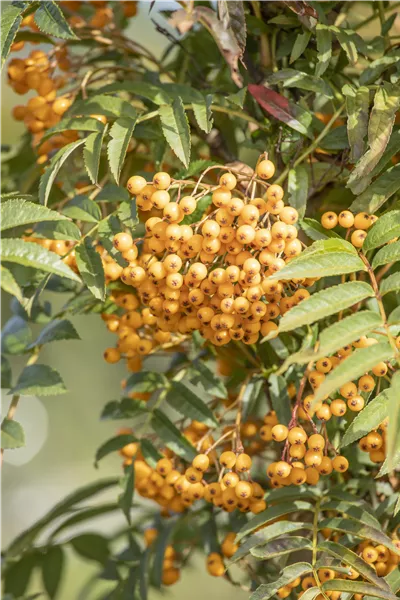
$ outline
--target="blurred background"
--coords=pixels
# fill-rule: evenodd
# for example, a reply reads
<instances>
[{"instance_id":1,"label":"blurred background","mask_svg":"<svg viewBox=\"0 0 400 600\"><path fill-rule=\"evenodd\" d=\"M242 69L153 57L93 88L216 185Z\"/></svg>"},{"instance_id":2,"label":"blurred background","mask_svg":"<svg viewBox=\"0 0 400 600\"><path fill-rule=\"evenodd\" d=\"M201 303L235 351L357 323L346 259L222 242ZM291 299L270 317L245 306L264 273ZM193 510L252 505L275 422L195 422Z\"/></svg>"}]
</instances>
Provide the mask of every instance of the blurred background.
<instances>
[{"instance_id":1,"label":"blurred background","mask_svg":"<svg viewBox=\"0 0 400 600\"><path fill-rule=\"evenodd\" d=\"M120 397L120 382L127 375L123 365L106 365L102 356L104 349L115 343L115 336L109 333L98 315L89 315L71 319L82 340L51 344L41 352L40 363L51 365L61 373L69 392L60 396L41 398L25 397L19 402L17 418L24 428L26 435L26 448L6 452L2 475L2 548L6 547L15 537L47 512L54 504L79 487L97 479L121 475L121 459L117 455L108 457L101 462L98 470L93 465L95 451L105 440L115 434L116 422L100 421L100 414L106 402ZM177 599L187 598L188 594L195 600L205 597L238 600L249 597L246 593L232 588L227 582L210 577L205 570L204 557L199 556L182 573L182 580L162 595L151 589L149 596L151 600L167 595ZM61 600L89 600L101 597L101 587L97 586L95 592L83 588L98 570L98 564L80 559L71 552L64 572L62 586L57 598ZM149 15L149 2L139 2L137 17L131 20L127 35L151 48L154 54L160 55L168 41L156 31ZM2 145L14 145L24 130L24 125L15 121L10 117L13 106L21 103L21 97L15 94L7 84L5 71L2 75ZM75 534L90 530L109 535L126 525L121 512L102 517L74 531ZM51 302L55 313L67 299L57 294L45 293L42 298ZM161 23L157 14L161 3L163 9L177 9L179 5L173 2L157 2L150 16ZM3 323L12 315L9 306L10 295L2 296L2 317ZM94 501L114 501L118 490L114 488ZM7 412L10 400L6 390L2 390L2 415ZM42 590L39 575L30 584L30 593ZM11 361L15 378L25 363L16 359ZM9 3L1 1L2 11ZM109 589L111 584L104 582L104 589Z\"/></svg>"}]
</instances>

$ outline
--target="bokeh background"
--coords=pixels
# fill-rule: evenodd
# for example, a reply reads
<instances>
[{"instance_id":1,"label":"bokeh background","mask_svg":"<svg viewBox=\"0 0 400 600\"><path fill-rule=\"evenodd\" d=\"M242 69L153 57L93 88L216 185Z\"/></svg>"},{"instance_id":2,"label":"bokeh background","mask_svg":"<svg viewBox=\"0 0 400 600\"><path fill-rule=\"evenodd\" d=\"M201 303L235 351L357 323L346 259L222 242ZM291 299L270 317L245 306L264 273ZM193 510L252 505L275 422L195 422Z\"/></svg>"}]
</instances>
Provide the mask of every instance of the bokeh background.
<instances>
[{"instance_id":1,"label":"bokeh background","mask_svg":"<svg viewBox=\"0 0 400 600\"><path fill-rule=\"evenodd\" d=\"M105 364L102 357L103 349L114 343L114 336L110 335L98 315L71 318L82 340L50 345L41 352L41 362L49 364L60 372L69 391L61 396L43 398L23 398L19 404L17 417L24 427L26 434L26 449L5 452L5 461L2 473L2 548L6 547L14 537L47 512L55 503L80 486L103 477L114 476L122 471L119 456L110 456L102 461L98 470L94 469L93 460L97 447L115 432L115 422L100 421L100 414L105 402L119 398L121 379L126 376L123 366ZM212 600L240 600L248 597L247 593L232 587L225 581L208 576L205 570L204 557L197 556L183 572L181 581L163 594L151 590L149 598L155 600L165 594L177 600L189 597L193 600L208 598ZM149 16L150 2L139 2L137 17L131 20L128 34L160 56L167 43L166 39L156 30L152 20L163 22L157 13L161 9L179 8L178 3L157 0ZM57 600L95 600L102 595L98 586L95 593L84 587L98 570L97 564L78 559L70 553ZM22 100L8 87L3 72L2 81L2 145L14 145L23 131L23 125L12 120L10 114L13 106ZM124 525L123 516L115 515L99 518L90 525L80 527L79 532L94 530L109 535ZM55 313L67 299L49 293L43 297L51 302ZM364 3L359 1L355 20L364 20L372 10ZM10 317L9 297L2 297L2 322ZM42 590L39 576L31 582L30 591L35 592ZM116 493L115 489L99 497L100 501L114 500ZM2 412L6 413L10 398L3 389ZM12 360L13 371L16 375L24 363ZM1 10L9 4L1 0ZM377 33L371 25L371 37ZM110 584L104 583L105 590Z\"/></svg>"},{"instance_id":2,"label":"bokeh background","mask_svg":"<svg viewBox=\"0 0 400 600\"><path fill-rule=\"evenodd\" d=\"M43 515L57 502L71 492L84 484L121 473L121 460L117 455L105 458L96 470L93 463L95 452L102 442L115 434L115 422L100 421L101 410L107 401L119 398L121 379L127 376L123 365L107 365L102 358L103 349L115 343L115 336L109 333L98 315L71 318L82 340L51 344L41 352L40 363L51 365L61 373L69 392L60 396L42 398L26 397L19 402L17 418L24 428L26 435L26 448L6 452L2 475L2 548L7 547L11 540ZM181 581L163 594L153 590L149 592L149 600L155 600L167 595L177 600L190 597L194 600L209 598L240 600L248 597L247 593L232 588L227 582L207 576L203 557L197 556L183 572ZM70 551L57 600L90 600L101 597L101 589L110 589L110 584L105 582L92 591L85 586L99 570L96 563L79 559ZM140 2L137 14L126 33L140 43L148 45L154 54L160 56L167 43L166 39L158 33L151 19L161 22L162 18L157 15L158 10L179 8L178 3L158 1L149 15L149 2ZM1 116L2 122L2 145L14 145L24 130L23 124L13 121L10 115L13 106L21 103L21 98L10 89L3 71ZM75 534L94 530L105 535L110 535L125 525L124 516L115 513L74 530ZM60 309L66 299L57 294L46 293L42 298L52 303L54 312ZM2 317L3 323L10 317L9 296L2 296ZM94 503L115 500L117 489L113 489L94 499ZM38 573L31 583L29 591L33 593L42 590ZM2 415L7 411L10 400L6 390L2 390ZM25 363L17 359L12 361L14 379ZM9 2L0 2L2 11ZM34 334L40 328L33 326Z\"/></svg>"}]
</instances>

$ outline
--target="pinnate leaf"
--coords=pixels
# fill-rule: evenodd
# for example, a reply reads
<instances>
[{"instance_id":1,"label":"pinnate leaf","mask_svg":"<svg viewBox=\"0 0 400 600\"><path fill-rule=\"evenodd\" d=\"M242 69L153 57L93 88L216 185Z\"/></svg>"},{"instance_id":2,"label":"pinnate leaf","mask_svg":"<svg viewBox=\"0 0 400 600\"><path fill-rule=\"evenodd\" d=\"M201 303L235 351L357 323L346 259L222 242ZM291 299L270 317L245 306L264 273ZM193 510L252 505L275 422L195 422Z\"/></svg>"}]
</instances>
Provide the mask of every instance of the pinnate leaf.
<instances>
[{"instance_id":1,"label":"pinnate leaf","mask_svg":"<svg viewBox=\"0 0 400 600\"><path fill-rule=\"evenodd\" d=\"M22 447L25 445L25 434L23 428L20 423L12 419L6 418L1 422L1 449L14 449Z\"/></svg>"},{"instance_id":2,"label":"pinnate leaf","mask_svg":"<svg viewBox=\"0 0 400 600\"><path fill-rule=\"evenodd\" d=\"M196 450L192 445L181 433L177 428L164 413L157 409L155 409L153 413L153 417L151 421L151 425L154 431L166 445L171 450L186 460L192 461L196 454Z\"/></svg>"},{"instance_id":3,"label":"pinnate leaf","mask_svg":"<svg viewBox=\"0 0 400 600\"><path fill-rule=\"evenodd\" d=\"M370 229L364 242L363 247L364 252L374 249L385 244L394 238L400 236L400 210L394 210L388 212L381 216L378 220Z\"/></svg>"},{"instance_id":4,"label":"pinnate leaf","mask_svg":"<svg viewBox=\"0 0 400 600\"><path fill-rule=\"evenodd\" d=\"M125 159L126 154L136 123L136 118L128 117L123 116L117 119L112 126L110 130L110 137L112 138L108 144L107 149L109 163L111 171L117 183L119 183L119 178Z\"/></svg>"},{"instance_id":5,"label":"pinnate leaf","mask_svg":"<svg viewBox=\"0 0 400 600\"><path fill-rule=\"evenodd\" d=\"M202 422L209 427L216 427L217 423L212 411L206 404L206 400L211 401L212 397L205 394L199 387L195 387L187 382L183 382L171 381L171 387L166 398L168 403L185 417Z\"/></svg>"},{"instance_id":6,"label":"pinnate leaf","mask_svg":"<svg viewBox=\"0 0 400 600\"><path fill-rule=\"evenodd\" d=\"M57 371L46 365L38 364L33 364L35 365L26 366L20 375L14 388L8 393L11 394L41 396L59 395L67 391L64 383L60 375Z\"/></svg>"},{"instance_id":7,"label":"pinnate leaf","mask_svg":"<svg viewBox=\"0 0 400 600\"><path fill-rule=\"evenodd\" d=\"M74 40L78 39L77 37L70 27L57 3L51 0L41 0L39 7L35 12L34 18L36 24L39 28L43 32L53 36L68 40Z\"/></svg>"},{"instance_id":8,"label":"pinnate leaf","mask_svg":"<svg viewBox=\"0 0 400 600\"><path fill-rule=\"evenodd\" d=\"M89 237L86 237L83 243L76 247L75 254L78 268L84 282L95 298L103 301L105 297L105 276L103 266L100 255L95 249Z\"/></svg>"},{"instance_id":9,"label":"pinnate leaf","mask_svg":"<svg viewBox=\"0 0 400 600\"><path fill-rule=\"evenodd\" d=\"M374 295L373 289L367 284L363 282L349 282L328 288L314 294L287 312L280 321L279 328L281 332L292 330L307 324L311 324L321 319L336 313L349 307L365 299Z\"/></svg>"},{"instance_id":10,"label":"pinnate leaf","mask_svg":"<svg viewBox=\"0 0 400 600\"><path fill-rule=\"evenodd\" d=\"M18 239L3 239L1 243L1 253L2 261L14 263L55 274L61 277L66 277L75 281L80 281L79 277L65 264L62 261L58 255L35 243L25 241Z\"/></svg>"},{"instance_id":11,"label":"pinnate leaf","mask_svg":"<svg viewBox=\"0 0 400 600\"><path fill-rule=\"evenodd\" d=\"M250 600L268 600L275 595L280 588L292 582L298 577L300 577L312 571L312 567L309 563L303 562L298 562L282 569L280 577L274 583L264 584L260 585L254 593L250 596Z\"/></svg>"},{"instance_id":12,"label":"pinnate leaf","mask_svg":"<svg viewBox=\"0 0 400 600\"><path fill-rule=\"evenodd\" d=\"M11 5L2 10L1 19L1 61L2 66L7 58L12 44L22 21L22 17L23 7Z\"/></svg>"},{"instance_id":13,"label":"pinnate leaf","mask_svg":"<svg viewBox=\"0 0 400 600\"><path fill-rule=\"evenodd\" d=\"M188 121L181 98L176 98L171 105L162 105L159 109L159 114L163 133L165 138L173 151L185 166L188 167L190 159L191 139Z\"/></svg>"},{"instance_id":14,"label":"pinnate leaf","mask_svg":"<svg viewBox=\"0 0 400 600\"><path fill-rule=\"evenodd\" d=\"M80 337L72 323L65 319L55 319L43 328L33 345L34 346L40 346L44 344L56 341L73 340L79 340Z\"/></svg>"},{"instance_id":15,"label":"pinnate leaf","mask_svg":"<svg viewBox=\"0 0 400 600\"><path fill-rule=\"evenodd\" d=\"M369 347L356 349L353 353L346 358L332 371L327 376L321 385L316 391L313 402L315 403L322 399L336 390L346 383L359 377L371 369L381 361L386 361L393 357L393 350L388 342L381 342Z\"/></svg>"},{"instance_id":16,"label":"pinnate leaf","mask_svg":"<svg viewBox=\"0 0 400 600\"><path fill-rule=\"evenodd\" d=\"M388 413L388 409L390 396L390 390L383 390L380 394L370 401L364 409L358 413L347 429L341 441L341 447L344 447L366 435L371 431L378 428L379 424L384 420Z\"/></svg>"},{"instance_id":17,"label":"pinnate leaf","mask_svg":"<svg viewBox=\"0 0 400 600\"><path fill-rule=\"evenodd\" d=\"M40 180L39 189L39 197L40 203L46 206L48 201L52 186L63 164L74 150L85 143L85 139L81 139L66 145L57 152L51 160Z\"/></svg>"},{"instance_id":18,"label":"pinnate leaf","mask_svg":"<svg viewBox=\"0 0 400 600\"><path fill-rule=\"evenodd\" d=\"M390 275L381 281L380 286L380 292L383 297L386 293L394 292L398 292L400 289L400 272L397 272Z\"/></svg>"}]
</instances>

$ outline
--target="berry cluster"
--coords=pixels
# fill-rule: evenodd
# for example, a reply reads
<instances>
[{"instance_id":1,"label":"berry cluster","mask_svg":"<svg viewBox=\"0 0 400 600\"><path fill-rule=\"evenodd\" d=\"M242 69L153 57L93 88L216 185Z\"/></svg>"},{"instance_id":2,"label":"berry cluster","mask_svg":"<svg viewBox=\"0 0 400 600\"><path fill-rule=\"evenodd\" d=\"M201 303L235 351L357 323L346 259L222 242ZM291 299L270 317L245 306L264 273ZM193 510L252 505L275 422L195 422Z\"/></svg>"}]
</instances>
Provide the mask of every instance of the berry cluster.
<instances>
[{"instance_id":1,"label":"berry cluster","mask_svg":"<svg viewBox=\"0 0 400 600\"><path fill-rule=\"evenodd\" d=\"M338 214L332 211L325 212L321 218L321 223L324 228L329 230L334 228L339 225L348 231L346 238L350 235L350 240L354 247L358 248L362 248L365 239L367 235L367 230L378 220L377 216L362 212L355 215L347 209Z\"/></svg>"},{"instance_id":2,"label":"berry cluster","mask_svg":"<svg viewBox=\"0 0 400 600\"><path fill-rule=\"evenodd\" d=\"M120 452L125 459L124 465L134 462L135 476L135 486L140 496L153 499L164 509L166 516L172 512L180 513L197 501L203 499L228 512L232 512L237 508L242 512L251 512L256 514L266 508L263 488L257 483L252 481L249 472L253 461L248 454L229 451L222 452L218 460L214 447L213 440L205 426L197 421L193 421L185 431L186 437L193 442L199 442L204 452L197 455L188 469L169 449L164 451L165 456L158 461L154 469L147 463L135 442L125 445ZM128 429L121 429L119 433L133 433Z\"/></svg>"},{"instance_id":3,"label":"berry cluster","mask_svg":"<svg viewBox=\"0 0 400 600\"><path fill-rule=\"evenodd\" d=\"M134 240L129 232L120 232L114 236L114 246L129 264L124 269L104 250L102 255L107 281L120 281L134 288L148 324L153 326L152 331L141 330L139 339L135 330L123 344L125 350L122 354L147 354L157 345L177 340L197 330L215 346L224 346L232 340L250 344L256 343L261 337L277 335L278 326L276 320L288 310L309 296L307 288L314 283L314 279L279 282L268 278L301 252L302 247L295 224L298 218L297 210L283 203L283 190L279 185L266 183L274 173L273 163L262 156L252 176L242 174L227 167L216 185L203 183L204 172L198 181L173 181L167 172L156 173L151 184L140 176L132 176L126 185L131 194L136 196L137 207L143 213L152 211L145 223L146 232L144 238ZM207 195L212 205L193 223L191 216L196 210L199 200ZM124 334L129 321L128 315L123 322ZM256 195L259 190L266 199ZM118 353L111 353L116 361ZM117 347L121 357L119 341ZM184 191L190 187L190 194Z\"/></svg>"},{"instance_id":4,"label":"berry cluster","mask_svg":"<svg viewBox=\"0 0 400 600\"><path fill-rule=\"evenodd\" d=\"M388 418L386 418L379 426L376 430L372 431L368 434L360 439L359 444L361 451L369 453L370 460L375 463L380 463L384 461L386 457L386 442L388 423Z\"/></svg>"}]
</instances>

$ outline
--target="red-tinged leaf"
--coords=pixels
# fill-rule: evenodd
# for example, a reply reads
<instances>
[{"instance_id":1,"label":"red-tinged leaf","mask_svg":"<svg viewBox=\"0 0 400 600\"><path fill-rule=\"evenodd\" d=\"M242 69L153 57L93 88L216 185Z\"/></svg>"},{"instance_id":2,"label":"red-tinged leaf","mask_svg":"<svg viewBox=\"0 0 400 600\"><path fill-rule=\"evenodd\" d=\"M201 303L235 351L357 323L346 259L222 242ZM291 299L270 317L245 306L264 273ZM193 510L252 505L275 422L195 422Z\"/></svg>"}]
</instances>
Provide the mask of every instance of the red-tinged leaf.
<instances>
[{"instance_id":1,"label":"red-tinged leaf","mask_svg":"<svg viewBox=\"0 0 400 600\"><path fill-rule=\"evenodd\" d=\"M309 112L296 105L291 103L286 97L262 85L256 85L252 84L248 86L249 92L266 112L278 120L286 124L293 129L306 136L312 139L313 137L311 130L312 115Z\"/></svg>"}]
</instances>

